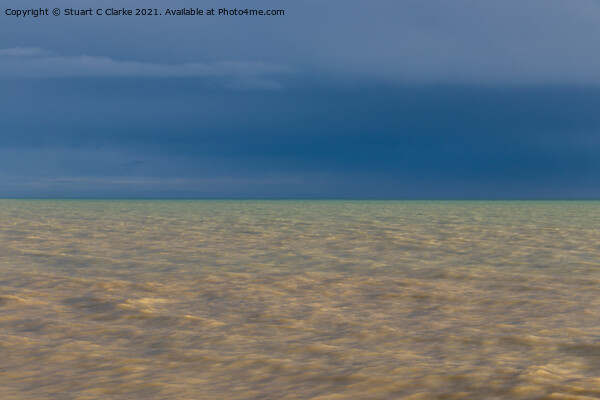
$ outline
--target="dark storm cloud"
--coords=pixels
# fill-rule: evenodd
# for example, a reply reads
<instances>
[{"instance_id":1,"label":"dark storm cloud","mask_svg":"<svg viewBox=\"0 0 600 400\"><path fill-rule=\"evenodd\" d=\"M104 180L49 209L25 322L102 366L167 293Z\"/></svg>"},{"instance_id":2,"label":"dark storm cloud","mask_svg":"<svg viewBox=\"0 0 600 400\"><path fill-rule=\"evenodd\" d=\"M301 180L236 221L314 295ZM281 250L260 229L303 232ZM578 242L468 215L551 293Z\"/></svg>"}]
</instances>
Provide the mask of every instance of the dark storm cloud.
<instances>
[{"instance_id":1,"label":"dark storm cloud","mask_svg":"<svg viewBox=\"0 0 600 400\"><path fill-rule=\"evenodd\" d=\"M367 6L363 1L308 1L300 3L262 2L256 8L286 8L286 16L269 18L157 19L63 19L15 20L3 17L0 27L0 102L2 121L0 136L0 195L310 197L592 197L600 195L600 116L600 55L596 38L600 36L599 2L477 2L380 1ZM85 7L111 7L104 0ZM231 1L226 6L249 6L247 2ZM164 2L149 0L148 6L164 7ZM198 5L184 0L178 7Z\"/></svg>"}]
</instances>

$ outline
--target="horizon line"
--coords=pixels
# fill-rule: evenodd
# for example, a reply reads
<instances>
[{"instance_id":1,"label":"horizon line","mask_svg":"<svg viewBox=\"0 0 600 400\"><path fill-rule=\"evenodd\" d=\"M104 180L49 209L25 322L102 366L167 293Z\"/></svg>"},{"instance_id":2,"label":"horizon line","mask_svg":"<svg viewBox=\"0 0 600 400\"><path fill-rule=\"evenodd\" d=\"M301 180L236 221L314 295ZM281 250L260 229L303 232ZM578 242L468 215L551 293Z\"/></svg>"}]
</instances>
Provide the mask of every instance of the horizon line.
<instances>
[{"instance_id":1,"label":"horizon line","mask_svg":"<svg viewBox=\"0 0 600 400\"><path fill-rule=\"evenodd\" d=\"M250 197L114 197L110 196L102 197L93 197L75 196L69 197L47 196L0 196L0 200L160 200L183 201L600 201L600 197L535 197L460 197L435 198L419 197L388 197L373 198L359 197L308 197L304 198L300 197Z\"/></svg>"}]
</instances>

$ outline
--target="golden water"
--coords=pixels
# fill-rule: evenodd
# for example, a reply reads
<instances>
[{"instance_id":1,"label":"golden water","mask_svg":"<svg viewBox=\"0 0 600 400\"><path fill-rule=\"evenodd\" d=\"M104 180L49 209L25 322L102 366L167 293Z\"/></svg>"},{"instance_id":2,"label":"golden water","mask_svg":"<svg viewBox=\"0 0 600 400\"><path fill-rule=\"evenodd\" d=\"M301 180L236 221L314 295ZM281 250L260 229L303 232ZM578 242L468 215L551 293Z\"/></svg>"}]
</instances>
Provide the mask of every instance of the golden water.
<instances>
[{"instance_id":1,"label":"golden water","mask_svg":"<svg viewBox=\"0 0 600 400\"><path fill-rule=\"evenodd\" d=\"M379 202L297 201L113 201L1 200L0 205L0 399L596 399L600 398L600 202Z\"/></svg>"}]
</instances>

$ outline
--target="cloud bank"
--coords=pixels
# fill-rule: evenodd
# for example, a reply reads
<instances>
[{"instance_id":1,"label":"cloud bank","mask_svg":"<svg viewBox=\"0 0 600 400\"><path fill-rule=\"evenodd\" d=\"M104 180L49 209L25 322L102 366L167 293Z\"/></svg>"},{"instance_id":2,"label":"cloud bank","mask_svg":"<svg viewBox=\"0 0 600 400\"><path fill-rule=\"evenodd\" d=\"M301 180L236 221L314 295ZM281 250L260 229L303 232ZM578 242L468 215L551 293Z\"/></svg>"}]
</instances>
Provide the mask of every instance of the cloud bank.
<instances>
[{"instance_id":1,"label":"cloud bank","mask_svg":"<svg viewBox=\"0 0 600 400\"><path fill-rule=\"evenodd\" d=\"M82 55L76 56L64 56L38 48L17 48L0 49L0 77L5 79L26 78L55 78L100 77L153 78L204 78L231 89L257 89L276 90L283 87L276 77L292 74L295 70L285 65L260 62L234 61L225 61L209 63L202 63L198 62L177 64L149 63L133 61L119 61L106 57Z\"/></svg>"}]
</instances>

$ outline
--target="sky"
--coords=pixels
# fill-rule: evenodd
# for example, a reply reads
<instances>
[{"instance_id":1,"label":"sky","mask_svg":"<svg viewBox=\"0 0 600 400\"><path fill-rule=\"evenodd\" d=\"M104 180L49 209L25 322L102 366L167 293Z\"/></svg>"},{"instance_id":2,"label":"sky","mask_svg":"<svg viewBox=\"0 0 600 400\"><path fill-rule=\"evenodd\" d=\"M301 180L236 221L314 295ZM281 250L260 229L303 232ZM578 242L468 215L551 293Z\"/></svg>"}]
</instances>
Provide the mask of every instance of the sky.
<instances>
[{"instance_id":1,"label":"sky","mask_svg":"<svg viewBox=\"0 0 600 400\"><path fill-rule=\"evenodd\" d=\"M559 1L549 0L512 1L458 0L447 2L423 0L379 0L375 2L348 0L269 1L265 0L176 0L54 0L51 8L157 8L161 13L168 7L285 9L285 16L101 16L18 18L5 15L5 10L50 7L45 0L1 0L0 13L0 197L321 198L423 199L600 198L600 0Z\"/></svg>"}]
</instances>

